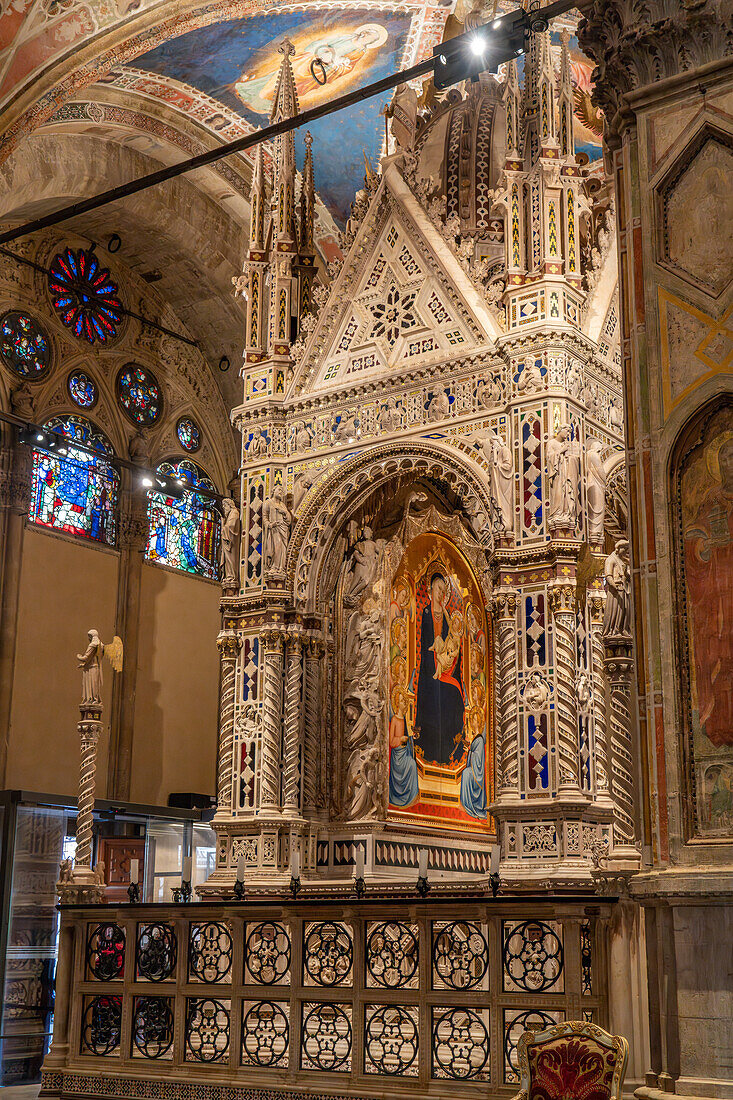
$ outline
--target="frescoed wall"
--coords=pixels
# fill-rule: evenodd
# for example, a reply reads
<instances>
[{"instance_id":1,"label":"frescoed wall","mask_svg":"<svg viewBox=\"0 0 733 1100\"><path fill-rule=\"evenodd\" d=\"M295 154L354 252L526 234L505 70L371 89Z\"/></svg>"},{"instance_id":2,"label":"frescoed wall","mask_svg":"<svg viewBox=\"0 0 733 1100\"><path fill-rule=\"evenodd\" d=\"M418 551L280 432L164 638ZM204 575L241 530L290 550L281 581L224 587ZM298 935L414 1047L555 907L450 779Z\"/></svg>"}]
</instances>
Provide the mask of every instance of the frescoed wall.
<instances>
[{"instance_id":1,"label":"frescoed wall","mask_svg":"<svg viewBox=\"0 0 733 1100\"><path fill-rule=\"evenodd\" d=\"M468 564L452 542L438 534L423 534L411 541L392 582L389 623L389 815L438 825L485 830L494 828L487 811L493 792L492 686L490 664L490 639L483 599Z\"/></svg>"},{"instance_id":2,"label":"frescoed wall","mask_svg":"<svg viewBox=\"0 0 733 1100\"><path fill-rule=\"evenodd\" d=\"M698 829L705 833L733 832L733 425L733 408L726 408L713 417L705 433L704 441L684 461L679 482L681 515L683 527L683 559L689 655L688 668L692 725L692 750Z\"/></svg>"},{"instance_id":3,"label":"frescoed wall","mask_svg":"<svg viewBox=\"0 0 733 1100\"><path fill-rule=\"evenodd\" d=\"M238 19L205 26L167 42L133 61L136 68L165 75L213 96L257 126L266 126L272 106L281 56L277 48L287 36L296 48L292 60L301 111L384 77L400 67L411 18L409 14L366 9L344 10L338 12L290 12ZM316 166L316 188L328 207L342 223L348 217L350 205L364 173L364 152L374 163L381 150L384 133L383 109L390 98L389 92L343 112L335 119L325 119L312 125ZM301 169L304 153L302 135L296 134L296 155ZM323 63L315 68L318 80L310 70L313 60ZM319 175L318 165L328 166L328 173Z\"/></svg>"}]
</instances>

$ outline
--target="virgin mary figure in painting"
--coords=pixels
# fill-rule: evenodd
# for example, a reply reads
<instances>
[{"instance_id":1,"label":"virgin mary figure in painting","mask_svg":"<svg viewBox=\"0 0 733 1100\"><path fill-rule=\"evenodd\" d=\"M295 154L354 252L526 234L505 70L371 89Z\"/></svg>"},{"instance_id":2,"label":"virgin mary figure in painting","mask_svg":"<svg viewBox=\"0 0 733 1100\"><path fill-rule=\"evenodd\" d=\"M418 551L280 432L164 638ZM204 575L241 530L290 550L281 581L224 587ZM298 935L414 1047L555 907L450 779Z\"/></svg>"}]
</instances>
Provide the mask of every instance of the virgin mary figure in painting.
<instances>
[{"instance_id":1,"label":"virgin mary figure in painting","mask_svg":"<svg viewBox=\"0 0 733 1100\"><path fill-rule=\"evenodd\" d=\"M700 728L715 746L733 744L733 430L725 430L708 446L705 456L708 471L715 484L705 493L692 524L685 530L685 569L691 614L694 657Z\"/></svg>"},{"instance_id":2,"label":"virgin mary figure in painting","mask_svg":"<svg viewBox=\"0 0 733 1100\"><path fill-rule=\"evenodd\" d=\"M448 583L444 575L436 571L430 579L430 600L422 611L420 642L420 660L417 683L416 727L418 731L424 760L441 764L449 763L461 738L464 719L464 690L462 677L460 636L452 631L447 611L448 595Z\"/></svg>"}]
</instances>

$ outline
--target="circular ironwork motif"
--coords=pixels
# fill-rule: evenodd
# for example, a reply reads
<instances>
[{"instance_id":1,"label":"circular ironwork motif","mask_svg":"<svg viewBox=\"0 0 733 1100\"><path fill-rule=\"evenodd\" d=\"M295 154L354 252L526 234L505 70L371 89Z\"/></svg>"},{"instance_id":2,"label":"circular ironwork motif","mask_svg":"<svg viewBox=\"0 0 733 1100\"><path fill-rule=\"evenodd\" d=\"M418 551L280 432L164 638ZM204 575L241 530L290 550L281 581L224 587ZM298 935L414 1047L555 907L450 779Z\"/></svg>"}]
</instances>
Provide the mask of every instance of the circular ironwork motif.
<instances>
[{"instance_id":1,"label":"circular ironwork motif","mask_svg":"<svg viewBox=\"0 0 733 1100\"><path fill-rule=\"evenodd\" d=\"M154 982L164 981L172 976L175 970L177 958L177 940L175 931L171 925L164 923L154 923L139 926L137 945L137 977Z\"/></svg>"},{"instance_id":2,"label":"circular ironwork motif","mask_svg":"<svg viewBox=\"0 0 733 1100\"><path fill-rule=\"evenodd\" d=\"M110 981L122 977L124 973L125 939L125 931L114 923L104 923L96 926L89 936L87 943L86 957L89 970L93 977L101 981Z\"/></svg>"},{"instance_id":3,"label":"circular ironwork motif","mask_svg":"<svg viewBox=\"0 0 733 1100\"><path fill-rule=\"evenodd\" d=\"M162 394L158 383L151 371L136 364L129 364L119 372L116 385L118 400L123 410L136 425L150 426L159 418L162 408Z\"/></svg>"},{"instance_id":4,"label":"circular ironwork motif","mask_svg":"<svg viewBox=\"0 0 733 1100\"><path fill-rule=\"evenodd\" d=\"M226 925L215 922L209 923L191 926L189 949L189 968L190 974L209 984L223 981L230 973L232 961L232 940Z\"/></svg>"},{"instance_id":5,"label":"circular ironwork motif","mask_svg":"<svg viewBox=\"0 0 733 1100\"><path fill-rule=\"evenodd\" d=\"M107 269L103 268L92 251L83 249L76 252L69 248L57 254L49 269L48 284L54 306L64 324L78 336L85 337L92 345L97 338L101 343L116 335L118 325L122 317L122 308L118 293L118 288Z\"/></svg>"},{"instance_id":6,"label":"circular ironwork motif","mask_svg":"<svg viewBox=\"0 0 733 1100\"><path fill-rule=\"evenodd\" d=\"M169 998L160 997L142 997L136 999L135 1011L132 1032L133 1044L144 1057L151 1059L162 1058L171 1049L174 1036L174 1020Z\"/></svg>"},{"instance_id":7,"label":"circular ironwork motif","mask_svg":"<svg viewBox=\"0 0 733 1100\"><path fill-rule=\"evenodd\" d=\"M191 453L195 452L199 449L201 440L200 431L195 422L189 417L183 417L178 421L176 431L179 442L183 449Z\"/></svg>"},{"instance_id":8,"label":"circular ironwork motif","mask_svg":"<svg viewBox=\"0 0 733 1100\"><path fill-rule=\"evenodd\" d=\"M246 964L253 981L265 985L275 984L283 979L290 967L291 947L289 936L284 926L273 922L263 922L253 927L248 936L245 947Z\"/></svg>"},{"instance_id":9,"label":"circular ironwork motif","mask_svg":"<svg viewBox=\"0 0 733 1100\"><path fill-rule=\"evenodd\" d=\"M108 1055L119 1046L122 1014L122 999L117 996L98 996L91 999L85 1009L82 1021L81 1038L81 1050L100 1056Z\"/></svg>"},{"instance_id":10,"label":"circular ironwork motif","mask_svg":"<svg viewBox=\"0 0 733 1100\"><path fill-rule=\"evenodd\" d=\"M303 1019L302 1036L302 1045L304 1054L315 1067L325 1071L337 1070L346 1063L350 1056L352 1040L351 1024L348 1017L339 1005L325 1004L312 1005Z\"/></svg>"},{"instance_id":11,"label":"circular ironwork motif","mask_svg":"<svg viewBox=\"0 0 733 1100\"><path fill-rule=\"evenodd\" d=\"M414 1064L418 1054L418 1029L414 1019L405 1008L396 1005L381 1007L372 1014L367 1023L365 1038L365 1049L368 1059L380 1073L395 1075L403 1073Z\"/></svg>"},{"instance_id":12,"label":"circular ironwork motif","mask_svg":"<svg viewBox=\"0 0 733 1100\"><path fill-rule=\"evenodd\" d=\"M367 942L367 964L369 973L376 983L387 988L404 987L417 972L419 958L418 941L416 936L409 926L398 922L384 922L375 926L369 934Z\"/></svg>"},{"instance_id":13,"label":"circular ironwork motif","mask_svg":"<svg viewBox=\"0 0 733 1100\"><path fill-rule=\"evenodd\" d=\"M223 1003L210 997L199 999L190 999L186 1027L186 1043L187 1049L193 1059L203 1062L218 1062L226 1060L229 1043L230 1025L229 1011Z\"/></svg>"},{"instance_id":14,"label":"circular ironwork motif","mask_svg":"<svg viewBox=\"0 0 733 1100\"><path fill-rule=\"evenodd\" d=\"M312 926L306 936L304 946L304 965L309 976L318 984L324 986L332 986L344 983L351 972L353 957L352 941L349 931L341 925L330 922L321 922Z\"/></svg>"},{"instance_id":15,"label":"circular ironwork motif","mask_svg":"<svg viewBox=\"0 0 733 1100\"><path fill-rule=\"evenodd\" d=\"M489 1037L485 1025L477 1013L468 1009L456 1008L443 1011L434 1019L433 1036L433 1052L435 1061L446 1076L456 1079L467 1079L477 1076L488 1062L489 1054Z\"/></svg>"},{"instance_id":16,"label":"circular ironwork motif","mask_svg":"<svg viewBox=\"0 0 733 1100\"><path fill-rule=\"evenodd\" d=\"M530 920L519 925L511 931L505 934L504 951L504 964L506 972L517 986L530 992L541 992L551 988L557 981L563 969L563 952L562 945L557 935L548 925L536 920Z\"/></svg>"},{"instance_id":17,"label":"circular ironwork motif","mask_svg":"<svg viewBox=\"0 0 733 1100\"><path fill-rule=\"evenodd\" d=\"M0 325L0 354L3 360L12 371L21 377L35 380L41 377L47 370L50 362L50 348L48 336L38 322L32 316L20 311L9 311L3 315Z\"/></svg>"},{"instance_id":18,"label":"circular ironwork motif","mask_svg":"<svg viewBox=\"0 0 733 1100\"><path fill-rule=\"evenodd\" d=\"M86 372L80 370L70 373L67 379L67 387L71 398L78 407L89 409L96 405L98 397L98 391L96 385Z\"/></svg>"},{"instance_id":19,"label":"circular ironwork motif","mask_svg":"<svg viewBox=\"0 0 733 1100\"><path fill-rule=\"evenodd\" d=\"M488 947L485 937L477 925L464 921L455 921L434 932L433 959L435 970L443 983L453 989L462 990L473 987L480 983L487 970L488 964Z\"/></svg>"},{"instance_id":20,"label":"circular ironwork motif","mask_svg":"<svg viewBox=\"0 0 733 1100\"><path fill-rule=\"evenodd\" d=\"M283 1009L278 1005L270 1001L264 1001L254 1004L246 1013L243 1020L242 1042L244 1063L265 1067L283 1064L287 1053L289 1042L289 1021Z\"/></svg>"},{"instance_id":21,"label":"circular ironwork motif","mask_svg":"<svg viewBox=\"0 0 733 1100\"><path fill-rule=\"evenodd\" d=\"M517 1047L521 1036L525 1030L541 1030L549 1026L554 1026L557 1021L547 1013L537 1010L518 1013L506 1024L504 1050L505 1054L505 1079L507 1083L514 1083L519 1079Z\"/></svg>"}]
</instances>

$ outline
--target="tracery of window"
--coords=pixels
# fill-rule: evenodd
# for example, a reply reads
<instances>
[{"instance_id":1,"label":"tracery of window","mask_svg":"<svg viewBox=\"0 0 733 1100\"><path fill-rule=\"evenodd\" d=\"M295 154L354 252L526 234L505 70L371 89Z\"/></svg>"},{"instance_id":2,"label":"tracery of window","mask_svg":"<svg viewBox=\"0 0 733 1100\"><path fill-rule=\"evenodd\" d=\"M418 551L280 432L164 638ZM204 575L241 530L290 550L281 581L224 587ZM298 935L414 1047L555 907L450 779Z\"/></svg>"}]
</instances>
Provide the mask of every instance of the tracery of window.
<instances>
[{"instance_id":1,"label":"tracery of window","mask_svg":"<svg viewBox=\"0 0 733 1100\"><path fill-rule=\"evenodd\" d=\"M53 417L44 424L45 430L55 432L67 440L62 449L33 450L32 497L29 517L34 523L110 545L115 544L116 514L119 476L116 470L102 455L112 456L114 452L109 440L89 421L80 415L71 414ZM74 446L74 441L101 452L95 455Z\"/></svg>"},{"instance_id":2,"label":"tracery of window","mask_svg":"<svg viewBox=\"0 0 733 1100\"><path fill-rule=\"evenodd\" d=\"M201 440L200 431L195 422L189 417L181 417L177 424L177 435L180 445L188 452L193 453L199 449Z\"/></svg>"},{"instance_id":3,"label":"tracery of window","mask_svg":"<svg viewBox=\"0 0 733 1100\"><path fill-rule=\"evenodd\" d=\"M165 462L158 467L158 473L182 482L184 489L183 499L178 500L151 489L148 494L148 510L149 530L146 554L148 560L190 573L216 580L219 573L219 555L220 535L219 518L212 501L196 491L199 487L215 492L215 487L201 468L191 461L185 459L175 463Z\"/></svg>"},{"instance_id":4,"label":"tracery of window","mask_svg":"<svg viewBox=\"0 0 733 1100\"><path fill-rule=\"evenodd\" d=\"M5 313L0 324L0 355L7 366L20 377L34 380L39 378L47 371L50 361L50 346L48 337L40 325L29 315L21 311L10 311Z\"/></svg>"},{"instance_id":5,"label":"tracery of window","mask_svg":"<svg viewBox=\"0 0 733 1100\"><path fill-rule=\"evenodd\" d=\"M90 409L96 404L98 397L98 392L96 384L90 376L82 370L77 370L68 375L67 386L71 399L81 408Z\"/></svg>"},{"instance_id":6,"label":"tracery of window","mask_svg":"<svg viewBox=\"0 0 733 1100\"><path fill-rule=\"evenodd\" d=\"M162 410L162 396L159 384L151 371L136 364L128 364L119 372L116 385L118 399L121 407L133 423L143 426L152 425L159 417Z\"/></svg>"},{"instance_id":7,"label":"tracery of window","mask_svg":"<svg viewBox=\"0 0 733 1100\"><path fill-rule=\"evenodd\" d=\"M122 309L117 286L107 269L102 267L93 251L82 249L75 252L69 247L55 256L49 268L48 284L54 306L64 324L78 336L85 338L93 344L97 338L101 343L115 336L122 317Z\"/></svg>"}]
</instances>

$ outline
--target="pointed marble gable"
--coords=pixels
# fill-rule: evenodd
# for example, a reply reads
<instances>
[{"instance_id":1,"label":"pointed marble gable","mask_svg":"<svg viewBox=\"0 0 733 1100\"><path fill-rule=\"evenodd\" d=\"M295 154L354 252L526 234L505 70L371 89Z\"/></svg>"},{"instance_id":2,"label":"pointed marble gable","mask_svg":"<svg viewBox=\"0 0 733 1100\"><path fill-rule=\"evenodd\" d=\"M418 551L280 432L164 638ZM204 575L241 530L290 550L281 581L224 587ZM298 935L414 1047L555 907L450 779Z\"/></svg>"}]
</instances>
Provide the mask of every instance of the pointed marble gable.
<instances>
[{"instance_id":1,"label":"pointed marble gable","mask_svg":"<svg viewBox=\"0 0 733 1100\"><path fill-rule=\"evenodd\" d=\"M383 180L321 312L294 378L292 395L335 389L388 373L396 379L406 371L432 364L442 365L449 359L494 342L481 308L471 308L481 299L431 222L419 226L395 195L388 181Z\"/></svg>"}]
</instances>

